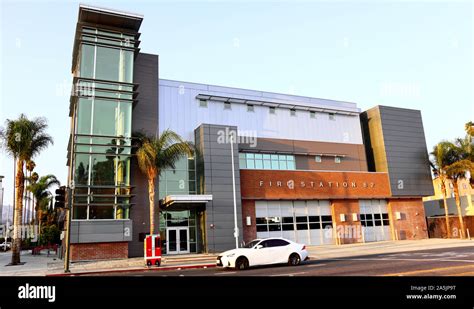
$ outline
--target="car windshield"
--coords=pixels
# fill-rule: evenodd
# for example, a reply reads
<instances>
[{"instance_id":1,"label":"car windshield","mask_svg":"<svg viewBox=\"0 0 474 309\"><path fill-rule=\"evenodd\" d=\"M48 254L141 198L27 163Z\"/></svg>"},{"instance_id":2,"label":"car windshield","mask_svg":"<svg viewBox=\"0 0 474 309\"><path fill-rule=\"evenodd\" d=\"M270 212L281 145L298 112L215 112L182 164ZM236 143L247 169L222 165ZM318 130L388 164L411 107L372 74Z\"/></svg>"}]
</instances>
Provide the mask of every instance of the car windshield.
<instances>
[{"instance_id":1,"label":"car windshield","mask_svg":"<svg viewBox=\"0 0 474 309\"><path fill-rule=\"evenodd\" d=\"M253 247L261 241L259 240L254 240L244 245L244 248L251 248Z\"/></svg>"}]
</instances>

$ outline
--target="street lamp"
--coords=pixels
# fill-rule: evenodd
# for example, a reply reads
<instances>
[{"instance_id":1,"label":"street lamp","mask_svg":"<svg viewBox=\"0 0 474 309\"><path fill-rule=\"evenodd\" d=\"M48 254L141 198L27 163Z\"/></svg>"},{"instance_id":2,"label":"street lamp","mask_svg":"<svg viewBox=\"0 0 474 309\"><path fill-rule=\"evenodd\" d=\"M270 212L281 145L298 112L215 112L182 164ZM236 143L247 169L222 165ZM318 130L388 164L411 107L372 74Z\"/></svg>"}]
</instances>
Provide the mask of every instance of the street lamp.
<instances>
[{"instance_id":1,"label":"street lamp","mask_svg":"<svg viewBox=\"0 0 474 309\"><path fill-rule=\"evenodd\" d=\"M232 179L233 198L234 214L234 233L236 248L238 248L238 243L239 231L237 221L237 210L236 195L235 180L234 161L233 140L233 135L231 131L230 134L230 141L231 149Z\"/></svg>"}]
</instances>

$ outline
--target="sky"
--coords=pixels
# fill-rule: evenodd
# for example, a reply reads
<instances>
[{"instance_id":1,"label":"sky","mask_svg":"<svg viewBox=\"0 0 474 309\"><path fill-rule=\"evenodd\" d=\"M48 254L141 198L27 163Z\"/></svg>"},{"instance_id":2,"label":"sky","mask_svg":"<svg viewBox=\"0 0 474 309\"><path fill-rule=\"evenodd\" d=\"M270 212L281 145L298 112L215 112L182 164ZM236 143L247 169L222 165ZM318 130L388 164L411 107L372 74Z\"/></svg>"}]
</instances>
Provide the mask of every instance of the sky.
<instances>
[{"instance_id":1,"label":"sky","mask_svg":"<svg viewBox=\"0 0 474 309\"><path fill-rule=\"evenodd\" d=\"M141 30L141 52L160 54L159 78L188 81L354 102L364 111L379 104L421 110L428 149L441 140L464 136L464 123L474 119L473 47L474 31L474 4L470 1L178 1L90 1L86 3L145 15ZM47 117L54 144L34 159L37 165L36 172L41 175L54 173L64 184L67 178L66 153L70 123L68 115L73 39L77 18L79 1L21 1L0 0L0 126L4 126L6 119L15 119L23 112L29 117ZM5 195L4 204L13 202L13 160L0 150L0 175L4 176Z\"/></svg>"}]
</instances>

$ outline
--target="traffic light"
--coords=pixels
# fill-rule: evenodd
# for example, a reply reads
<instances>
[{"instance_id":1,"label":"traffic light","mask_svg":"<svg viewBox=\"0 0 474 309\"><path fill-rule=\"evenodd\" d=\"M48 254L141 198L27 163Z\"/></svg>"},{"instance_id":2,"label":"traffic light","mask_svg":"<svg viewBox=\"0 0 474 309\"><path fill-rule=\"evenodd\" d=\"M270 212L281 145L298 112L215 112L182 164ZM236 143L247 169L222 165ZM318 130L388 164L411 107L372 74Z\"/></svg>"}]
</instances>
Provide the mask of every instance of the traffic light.
<instances>
[{"instance_id":1,"label":"traffic light","mask_svg":"<svg viewBox=\"0 0 474 309\"><path fill-rule=\"evenodd\" d=\"M55 198L55 208L65 208L66 204L66 188L65 186L61 186L58 190L57 188L55 192L56 193Z\"/></svg>"}]
</instances>

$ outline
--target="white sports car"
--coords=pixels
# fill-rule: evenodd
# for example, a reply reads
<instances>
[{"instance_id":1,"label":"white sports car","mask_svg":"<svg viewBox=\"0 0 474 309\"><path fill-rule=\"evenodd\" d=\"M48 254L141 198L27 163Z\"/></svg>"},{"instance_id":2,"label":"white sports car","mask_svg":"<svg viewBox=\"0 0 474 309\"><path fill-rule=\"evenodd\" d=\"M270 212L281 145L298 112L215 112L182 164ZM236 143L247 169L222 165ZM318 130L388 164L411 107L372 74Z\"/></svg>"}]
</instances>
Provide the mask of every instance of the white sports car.
<instances>
[{"instance_id":1,"label":"white sports car","mask_svg":"<svg viewBox=\"0 0 474 309\"><path fill-rule=\"evenodd\" d=\"M299 265L303 261L309 259L308 253L305 246L283 238L267 238L265 239L257 239L250 242L242 248L234 249L221 253L217 258L216 265L228 268L233 268L243 270L253 266L274 264L287 263L293 266Z\"/></svg>"}]
</instances>

